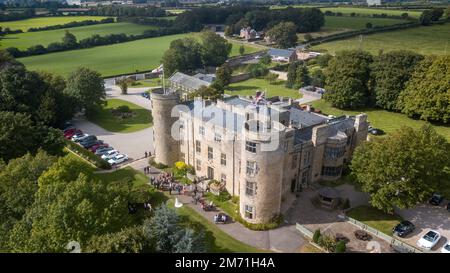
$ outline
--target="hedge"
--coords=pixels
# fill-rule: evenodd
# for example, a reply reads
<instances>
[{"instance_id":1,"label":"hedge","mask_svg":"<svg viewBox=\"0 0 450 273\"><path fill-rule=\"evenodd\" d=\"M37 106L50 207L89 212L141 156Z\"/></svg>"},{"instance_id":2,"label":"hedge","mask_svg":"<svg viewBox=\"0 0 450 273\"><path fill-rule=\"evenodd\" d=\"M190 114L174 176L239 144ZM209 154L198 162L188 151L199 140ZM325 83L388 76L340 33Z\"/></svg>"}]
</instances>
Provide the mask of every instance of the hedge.
<instances>
[{"instance_id":1,"label":"hedge","mask_svg":"<svg viewBox=\"0 0 450 273\"><path fill-rule=\"evenodd\" d=\"M96 155L88 150L77 144L71 141L67 140L66 141L66 147L71 151L90 162L98 168L107 170L111 169L111 165L100 157L100 156Z\"/></svg>"}]
</instances>

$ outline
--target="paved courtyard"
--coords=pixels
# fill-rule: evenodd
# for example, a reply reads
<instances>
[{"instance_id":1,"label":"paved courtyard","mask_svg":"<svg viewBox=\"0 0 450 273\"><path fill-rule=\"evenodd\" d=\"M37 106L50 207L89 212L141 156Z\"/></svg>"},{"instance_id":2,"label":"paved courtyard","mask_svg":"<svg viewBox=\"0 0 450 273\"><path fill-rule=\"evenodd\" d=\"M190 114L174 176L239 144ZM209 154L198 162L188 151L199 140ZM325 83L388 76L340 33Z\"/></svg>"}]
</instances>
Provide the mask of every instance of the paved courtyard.
<instances>
[{"instance_id":1,"label":"paved courtyard","mask_svg":"<svg viewBox=\"0 0 450 273\"><path fill-rule=\"evenodd\" d=\"M369 252L373 249L369 246L375 242L380 246L380 252L393 252L387 242L372 235L372 243L361 241L355 238L354 232L360 229L352 224L343 220L340 216L342 213L338 210L330 210L316 206L310 201L316 196L316 191L312 189L308 189L298 195L299 197L294 205L289 211L285 219L291 223L298 223L304 226L308 229L313 232L317 229L321 230L322 234L337 235L344 236L350 240L347 246L347 252Z\"/></svg>"}]
</instances>

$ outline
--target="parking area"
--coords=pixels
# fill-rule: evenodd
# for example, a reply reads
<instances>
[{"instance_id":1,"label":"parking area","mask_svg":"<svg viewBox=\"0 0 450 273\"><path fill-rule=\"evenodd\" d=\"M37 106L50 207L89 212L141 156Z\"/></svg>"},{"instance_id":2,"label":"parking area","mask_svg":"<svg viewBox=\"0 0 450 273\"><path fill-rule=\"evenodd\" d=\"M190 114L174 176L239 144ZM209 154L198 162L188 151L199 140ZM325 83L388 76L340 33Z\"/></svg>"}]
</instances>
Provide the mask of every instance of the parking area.
<instances>
[{"instance_id":1,"label":"parking area","mask_svg":"<svg viewBox=\"0 0 450 273\"><path fill-rule=\"evenodd\" d=\"M449 202L448 201L442 202L440 206L432 206L428 204L423 204L411 209L405 209L396 211L401 217L413 223L416 228L413 233L412 233L405 238L400 239L414 246L416 246L417 241L427 232L430 230L435 230L440 233L442 237L435 247L432 250L432 252L439 252L446 240L450 240L450 212L446 210L445 205Z\"/></svg>"},{"instance_id":2,"label":"parking area","mask_svg":"<svg viewBox=\"0 0 450 273\"><path fill-rule=\"evenodd\" d=\"M299 223L308 229L313 232L317 229L320 229L322 233L336 236L345 237L349 240L347 247L347 252L367 252L374 251L373 247L374 245L379 246L379 251L384 253L393 251L387 242L372 235L372 240L368 242L356 239L354 232L360 229L352 224L344 220L340 216L340 211L336 210L331 210L315 206L311 200L315 197L316 191L312 189L308 189L300 193L295 203L288 212L285 219L290 223Z\"/></svg>"}]
</instances>

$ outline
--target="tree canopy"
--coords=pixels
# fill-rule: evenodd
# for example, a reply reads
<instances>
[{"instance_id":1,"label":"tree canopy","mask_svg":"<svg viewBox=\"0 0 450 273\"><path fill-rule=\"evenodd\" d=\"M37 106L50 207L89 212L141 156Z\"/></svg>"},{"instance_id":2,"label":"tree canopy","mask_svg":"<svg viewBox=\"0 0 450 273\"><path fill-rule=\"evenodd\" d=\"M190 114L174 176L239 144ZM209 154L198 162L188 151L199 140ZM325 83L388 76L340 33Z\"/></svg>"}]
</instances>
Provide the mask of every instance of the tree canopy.
<instances>
[{"instance_id":1,"label":"tree canopy","mask_svg":"<svg viewBox=\"0 0 450 273\"><path fill-rule=\"evenodd\" d=\"M271 40L275 42L279 47L284 48L294 47L296 44L298 40L297 33L297 28L293 22L280 22L280 23L274 26L270 29L267 32L267 36L269 36Z\"/></svg>"},{"instance_id":2,"label":"tree canopy","mask_svg":"<svg viewBox=\"0 0 450 273\"><path fill-rule=\"evenodd\" d=\"M410 208L430 197L433 192L450 187L450 145L443 136L437 134L431 125L425 125L417 130L408 127L404 127L388 136L365 143L356 148L352 159L350 168L358 184L360 184L363 191L369 193L371 197L371 202L373 206L391 213L395 207L404 208Z\"/></svg>"},{"instance_id":3,"label":"tree canopy","mask_svg":"<svg viewBox=\"0 0 450 273\"><path fill-rule=\"evenodd\" d=\"M397 110L397 99L399 95L403 90L407 82L410 78L416 66L424 57L419 54L408 51L393 51L376 56L372 68L372 75L374 79L374 88L376 103L377 106L388 110Z\"/></svg>"},{"instance_id":4,"label":"tree canopy","mask_svg":"<svg viewBox=\"0 0 450 273\"><path fill-rule=\"evenodd\" d=\"M370 64L372 63L373 59L372 55L366 52L358 50L345 50L337 53L336 57L330 60L327 67L323 70L326 78L325 83L326 92L324 95L324 99L330 102L334 107L353 109L360 107L365 106L369 100L371 95L370 76Z\"/></svg>"},{"instance_id":5,"label":"tree canopy","mask_svg":"<svg viewBox=\"0 0 450 273\"><path fill-rule=\"evenodd\" d=\"M429 56L417 65L417 68L406 85L406 87L400 94L398 103L398 107L401 111L409 116L431 121L437 121L446 123L450 122L450 56Z\"/></svg>"}]
</instances>

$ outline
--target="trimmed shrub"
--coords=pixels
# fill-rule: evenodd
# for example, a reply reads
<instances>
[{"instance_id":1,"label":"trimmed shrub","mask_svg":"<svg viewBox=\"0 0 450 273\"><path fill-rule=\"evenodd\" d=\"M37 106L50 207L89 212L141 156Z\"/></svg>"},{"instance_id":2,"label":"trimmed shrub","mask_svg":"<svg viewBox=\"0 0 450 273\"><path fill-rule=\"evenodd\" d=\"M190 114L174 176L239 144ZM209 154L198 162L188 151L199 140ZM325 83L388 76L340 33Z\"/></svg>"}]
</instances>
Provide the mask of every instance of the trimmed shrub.
<instances>
[{"instance_id":1,"label":"trimmed shrub","mask_svg":"<svg viewBox=\"0 0 450 273\"><path fill-rule=\"evenodd\" d=\"M68 140L66 140L66 148L75 153L86 160L90 162L98 168L107 170L111 169L111 165L106 161L102 159L102 158L86 149L79 145Z\"/></svg>"},{"instance_id":2,"label":"trimmed shrub","mask_svg":"<svg viewBox=\"0 0 450 273\"><path fill-rule=\"evenodd\" d=\"M320 229L316 229L318 230L315 230L312 240L314 243L318 244L319 240L320 240L321 234Z\"/></svg>"},{"instance_id":3,"label":"trimmed shrub","mask_svg":"<svg viewBox=\"0 0 450 273\"><path fill-rule=\"evenodd\" d=\"M337 243L335 247L335 253L345 253L346 249L346 243L344 241L341 241L337 242Z\"/></svg>"}]
</instances>

